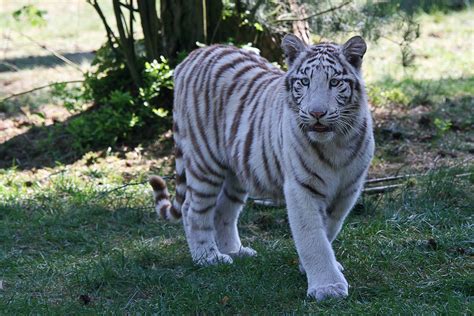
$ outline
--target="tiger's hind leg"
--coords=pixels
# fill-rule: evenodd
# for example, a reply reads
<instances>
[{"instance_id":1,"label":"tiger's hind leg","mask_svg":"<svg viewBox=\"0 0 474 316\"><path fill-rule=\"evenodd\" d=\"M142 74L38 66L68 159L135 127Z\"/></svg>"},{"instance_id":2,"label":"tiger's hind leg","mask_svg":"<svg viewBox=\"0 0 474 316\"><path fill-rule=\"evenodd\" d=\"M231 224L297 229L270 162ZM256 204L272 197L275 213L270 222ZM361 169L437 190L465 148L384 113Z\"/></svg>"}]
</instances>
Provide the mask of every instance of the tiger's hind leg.
<instances>
[{"instance_id":1,"label":"tiger's hind leg","mask_svg":"<svg viewBox=\"0 0 474 316\"><path fill-rule=\"evenodd\" d=\"M245 189L242 187L240 182L234 174L229 172L225 180L217 201L215 219L216 237L216 241L218 248L221 252L229 255L233 257L252 256L256 256L256 251L251 248L242 246L238 231L237 223L239 215L243 208L248 195Z\"/></svg>"},{"instance_id":2,"label":"tiger's hind leg","mask_svg":"<svg viewBox=\"0 0 474 316\"><path fill-rule=\"evenodd\" d=\"M197 168L190 164L186 168L187 185L185 218L184 221L186 236L192 257L194 262L200 265L211 265L221 263L233 263L232 258L228 255L220 252L215 239L216 231L215 233L214 219L217 199L223 183L225 171L221 169L222 175L220 178L217 173L213 175L201 173Z\"/></svg>"}]
</instances>

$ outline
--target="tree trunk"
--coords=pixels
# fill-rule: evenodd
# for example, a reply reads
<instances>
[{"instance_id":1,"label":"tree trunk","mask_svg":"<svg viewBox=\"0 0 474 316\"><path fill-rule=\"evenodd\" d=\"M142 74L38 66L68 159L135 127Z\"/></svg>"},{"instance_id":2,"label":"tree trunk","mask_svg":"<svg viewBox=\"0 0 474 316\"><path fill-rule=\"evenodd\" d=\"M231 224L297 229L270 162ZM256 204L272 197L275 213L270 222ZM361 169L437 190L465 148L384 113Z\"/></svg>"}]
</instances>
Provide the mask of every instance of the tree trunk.
<instances>
[{"instance_id":1,"label":"tree trunk","mask_svg":"<svg viewBox=\"0 0 474 316\"><path fill-rule=\"evenodd\" d=\"M138 0L138 8L140 16L141 24L144 36L144 42L146 53L147 58L149 61L160 58L159 57L161 49L160 44L160 34L159 34L161 26L158 17L156 7L156 0Z\"/></svg>"},{"instance_id":2,"label":"tree trunk","mask_svg":"<svg viewBox=\"0 0 474 316\"><path fill-rule=\"evenodd\" d=\"M213 41L221 20L223 5L221 0L161 0L161 12L163 49L169 59L173 60L179 52L190 51L197 47L196 42L209 44Z\"/></svg>"},{"instance_id":3,"label":"tree trunk","mask_svg":"<svg viewBox=\"0 0 474 316\"><path fill-rule=\"evenodd\" d=\"M202 1L194 0L161 0L161 14L163 42L163 47L166 54L170 59L174 59L177 53L184 51L190 51L196 47L196 42L204 42L203 7Z\"/></svg>"},{"instance_id":4,"label":"tree trunk","mask_svg":"<svg viewBox=\"0 0 474 316\"><path fill-rule=\"evenodd\" d=\"M292 22L293 34L300 38L305 44L309 45L311 44L310 35L310 31L309 24L307 20L303 20L302 18L307 16L306 11L304 6L299 4L297 0L288 0L290 6L291 12L298 18Z\"/></svg>"}]
</instances>

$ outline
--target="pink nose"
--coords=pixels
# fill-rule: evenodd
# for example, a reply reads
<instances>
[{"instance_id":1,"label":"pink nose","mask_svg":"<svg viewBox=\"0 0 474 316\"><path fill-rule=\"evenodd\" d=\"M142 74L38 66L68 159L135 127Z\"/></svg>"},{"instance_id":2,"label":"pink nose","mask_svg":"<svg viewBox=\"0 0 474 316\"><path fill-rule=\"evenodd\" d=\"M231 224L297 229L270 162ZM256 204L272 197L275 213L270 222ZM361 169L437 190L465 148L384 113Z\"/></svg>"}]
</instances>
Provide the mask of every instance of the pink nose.
<instances>
[{"instance_id":1,"label":"pink nose","mask_svg":"<svg viewBox=\"0 0 474 316\"><path fill-rule=\"evenodd\" d=\"M318 119L324 116L327 112L327 111L325 112L310 112L310 114L316 118L318 118Z\"/></svg>"}]
</instances>

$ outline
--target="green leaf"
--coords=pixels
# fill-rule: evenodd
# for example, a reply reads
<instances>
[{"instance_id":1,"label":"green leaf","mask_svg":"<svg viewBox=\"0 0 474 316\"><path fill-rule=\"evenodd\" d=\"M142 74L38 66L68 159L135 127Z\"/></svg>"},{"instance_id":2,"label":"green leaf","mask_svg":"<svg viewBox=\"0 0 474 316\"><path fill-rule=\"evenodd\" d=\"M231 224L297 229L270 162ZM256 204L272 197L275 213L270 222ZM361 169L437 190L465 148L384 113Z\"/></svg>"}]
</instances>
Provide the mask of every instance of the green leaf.
<instances>
[{"instance_id":1,"label":"green leaf","mask_svg":"<svg viewBox=\"0 0 474 316\"><path fill-rule=\"evenodd\" d=\"M263 32L264 31L263 26L259 23L255 22L254 25L255 29L260 32Z\"/></svg>"},{"instance_id":2,"label":"green leaf","mask_svg":"<svg viewBox=\"0 0 474 316\"><path fill-rule=\"evenodd\" d=\"M159 109L152 109L153 113L158 116L162 118L166 117L168 114L170 112L162 108L157 108Z\"/></svg>"},{"instance_id":3,"label":"green leaf","mask_svg":"<svg viewBox=\"0 0 474 316\"><path fill-rule=\"evenodd\" d=\"M12 13L13 18L18 22L26 22L35 27L40 27L44 26L48 23L44 17L48 11L39 9L33 5L26 5L21 8L17 10Z\"/></svg>"}]
</instances>

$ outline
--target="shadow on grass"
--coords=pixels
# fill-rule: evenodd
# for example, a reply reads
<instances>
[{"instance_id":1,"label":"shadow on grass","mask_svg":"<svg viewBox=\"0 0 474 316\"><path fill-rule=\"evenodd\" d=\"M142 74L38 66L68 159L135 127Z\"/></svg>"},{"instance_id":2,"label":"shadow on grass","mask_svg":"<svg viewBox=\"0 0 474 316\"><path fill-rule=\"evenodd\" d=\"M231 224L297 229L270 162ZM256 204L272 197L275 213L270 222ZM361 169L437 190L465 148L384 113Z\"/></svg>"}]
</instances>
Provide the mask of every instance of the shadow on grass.
<instances>
[{"instance_id":1,"label":"shadow on grass","mask_svg":"<svg viewBox=\"0 0 474 316\"><path fill-rule=\"evenodd\" d=\"M444 102L450 101L446 99L448 98L474 97L474 77L470 77L448 78L444 78L436 80L418 80L410 78L406 78L402 80L398 80L388 77L383 80L368 84L368 89L370 102L375 105L386 106L391 104L415 106L420 105L431 105L438 104L442 106Z\"/></svg>"},{"instance_id":2,"label":"shadow on grass","mask_svg":"<svg viewBox=\"0 0 474 316\"><path fill-rule=\"evenodd\" d=\"M48 55L44 56L30 56L7 59L3 59L0 64L0 72L9 72L12 70L12 66L17 68L19 70L31 69L40 67L44 67L48 68L64 64L64 61L60 60L60 59L53 55ZM94 57L94 51L89 52L65 53L64 52L63 56L75 63L80 64L84 62L90 62Z\"/></svg>"},{"instance_id":3,"label":"shadow on grass","mask_svg":"<svg viewBox=\"0 0 474 316\"><path fill-rule=\"evenodd\" d=\"M14 167L20 170L28 170L33 168L54 167L61 164L70 164L78 160L89 151L100 151L112 147L126 146L130 147L149 142L156 141L160 135L171 127L169 119L154 120L148 119L140 126L131 126L130 123L135 116L131 111L123 112L118 112L110 106L94 106L88 110L70 117L65 121L46 126L34 126L24 133L16 136L0 144L0 168L7 168ZM172 143L162 145L163 151L155 155L158 157L171 154Z\"/></svg>"}]
</instances>

